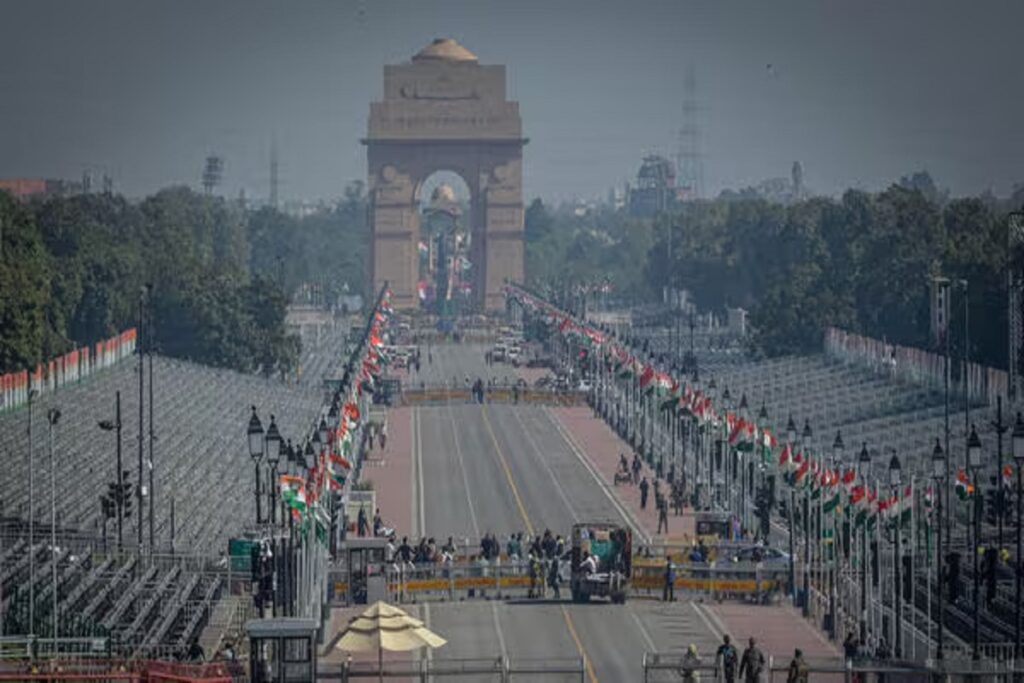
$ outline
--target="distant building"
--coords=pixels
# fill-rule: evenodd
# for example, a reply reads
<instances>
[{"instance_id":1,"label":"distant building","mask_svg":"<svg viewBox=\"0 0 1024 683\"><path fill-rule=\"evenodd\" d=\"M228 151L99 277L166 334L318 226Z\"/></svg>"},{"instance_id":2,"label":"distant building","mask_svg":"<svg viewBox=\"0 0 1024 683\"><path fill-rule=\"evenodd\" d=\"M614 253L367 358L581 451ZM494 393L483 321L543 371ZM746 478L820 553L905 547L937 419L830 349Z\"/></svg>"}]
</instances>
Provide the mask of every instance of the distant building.
<instances>
[{"instance_id":1,"label":"distant building","mask_svg":"<svg viewBox=\"0 0 1024 683\"><path fill-rule=\"evenodd\" d=\"M56 196L66 196L83 193L83 183L56 179L22 178L14 178L12 179L0 179L0 191L7 191L18 200L25 201L31 198L36 198Z\"/></svg>"},{"instance_id":2,"label":"distant building","mask_svg":"<svg viewBox=\"0 0 1024 683\"><path fill-rule=\"evenodd\" d=\"M645 156L638 174L636 186L629 189L628 203L630 215L640 217L650 217L669 210L676 204L676 169L669 160L659 155Z\"/></svg>"}]
</instances>

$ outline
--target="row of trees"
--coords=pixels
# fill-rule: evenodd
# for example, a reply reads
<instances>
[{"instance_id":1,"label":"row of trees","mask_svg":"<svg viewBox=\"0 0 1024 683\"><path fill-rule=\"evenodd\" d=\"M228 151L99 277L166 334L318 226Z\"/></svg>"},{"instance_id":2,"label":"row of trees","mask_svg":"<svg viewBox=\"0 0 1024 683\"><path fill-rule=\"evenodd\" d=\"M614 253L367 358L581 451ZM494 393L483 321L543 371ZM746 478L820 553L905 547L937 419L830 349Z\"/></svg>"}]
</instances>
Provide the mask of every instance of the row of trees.
<instances>
[{"instance_id":1,"label":"row of trees","mask_svg":"<svg viewBox=\"0 0 1024 683\"><path fill-rule=\"evenodd\" d=\"M645 223L626 219L621 212L581 219L548 210L536 202L527 210L528 274L532 284L542 286L567 278L582 282L610 278L619 292L630 297L656 298L665 286L689 289L700 309L720 311L730 305L749 310L755 349L769 356L820 350L822 329L833 326L907 345L926 347L930 344L929 278L935 274L966 281L972 358L997 367L1006 367L1006 314L1007 212L1024 202L1024 191L1005 202L989 196L952 199L936 190L928 174L916 174L878 193L850 190L838 199L818 197L784 205L757 198L722 198L683 204L678 211ZM955 287L953 305L954 347L962 350L963 291Z\"/></svg>"},{"instance_id":2,"label":"row of trees","mask_svg":"<svg viewBox=\"0 0 1024 683\"><path fill-rule=\"evenodd\" d=\"M361 292L366 245L365 202L361 185L352 186L341 203L298 219L268 208L250 212L236 202L201 195L183 187L169 188L137 202L110 194L88 194L20 203L0 191L0 372L22 369L78 346L95 342L137 323L140 290L151 283L156 347L161 353L242 371L285 372L296 366L300 349L298 340L286 334L284 320L289 294L302 283L320 281L335 283L329 294L347 284L355 292Z\"/></svg>"}]
</instances>

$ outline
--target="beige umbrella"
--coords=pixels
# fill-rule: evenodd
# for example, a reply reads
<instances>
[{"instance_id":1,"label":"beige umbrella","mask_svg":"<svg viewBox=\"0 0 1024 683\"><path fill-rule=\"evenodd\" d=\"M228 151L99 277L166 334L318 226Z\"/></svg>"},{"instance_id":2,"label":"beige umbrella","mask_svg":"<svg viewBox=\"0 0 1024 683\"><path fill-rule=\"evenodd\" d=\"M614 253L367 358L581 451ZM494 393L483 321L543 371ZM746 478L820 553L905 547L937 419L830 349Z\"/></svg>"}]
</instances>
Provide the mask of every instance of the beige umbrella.
<instances>
[{"instance_id":1,"label":"beige umbrella","mask_svg":"<svg viewBox=\"0 0 1024 683\"><path fill-rule=\"evenodd\" d=\"M426 647L437 648L446 644L446 640L426 628L422 622L398 608L383 602L378 601L362 614L351 619L335 648L348 652L378 650L379 669L383 681L383 651L411 651Z\"/></svg>"}]
</instances>

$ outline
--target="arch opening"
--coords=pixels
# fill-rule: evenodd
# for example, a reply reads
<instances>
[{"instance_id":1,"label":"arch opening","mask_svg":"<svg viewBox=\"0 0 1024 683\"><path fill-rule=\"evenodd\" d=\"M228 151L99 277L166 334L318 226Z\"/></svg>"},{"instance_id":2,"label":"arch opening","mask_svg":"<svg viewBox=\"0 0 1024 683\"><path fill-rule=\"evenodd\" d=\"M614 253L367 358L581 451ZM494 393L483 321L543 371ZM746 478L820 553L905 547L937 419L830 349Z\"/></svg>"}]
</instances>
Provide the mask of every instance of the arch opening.
<instances>
[{"instance_id":1,"label":"arch opening","mask_svg":"<svg viewBox=\"0 0 1024 683\"><path fill-rule=\"evenodd\" d=\"M472 193L466 180L457 172L448 170L437 170L428 175L418 186L414 196L420 219L420 232L417 250L419 259L418 268L417 294L421 310L438 315L442 319L451 318L472 309L474 293L474 266L471 256L474 218Z\"/></svg>"}]
</instances>

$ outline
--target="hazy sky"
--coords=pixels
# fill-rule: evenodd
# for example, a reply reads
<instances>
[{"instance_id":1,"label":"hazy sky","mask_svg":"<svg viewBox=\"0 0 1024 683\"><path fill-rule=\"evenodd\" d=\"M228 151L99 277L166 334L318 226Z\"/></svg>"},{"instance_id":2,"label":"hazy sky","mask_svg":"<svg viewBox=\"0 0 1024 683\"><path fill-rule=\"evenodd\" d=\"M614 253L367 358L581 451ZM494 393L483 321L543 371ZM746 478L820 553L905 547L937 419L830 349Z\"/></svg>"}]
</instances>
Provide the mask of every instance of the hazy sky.
<instances>
[{"instance_id":1,"label":"hazy sky","mask_svg":"<svg viewBox=\"0 0 1024 683\"><path fill-rule=\"evenodd\" d=\"M198 184L205 155L214 151L226 157L224 192L267 196L270 139L277 136L284 198L335 197L349 180L365 178L365 150L357 141L365 132L369 101L381 98L382 64L403 62L438 35L455 37L486 63L507 64L510 97L519 100L528 144L524 169L527 195L559 198L599 196L634 176L642 155L655 150L674 157L686 66L695 68L705 183L708 194L787 174L794 159L803 162L807 186L831 194L850 186L875 188L923 167L957 195L991 189L1002 195L1024 177L1024 1L851 0L674 2L525 0L445 2L376 0L286 1L0 0L0 177L79 177L85 169L113 174L118 189L137 196L171 183Z\"/></svg>"}]
</instances>

